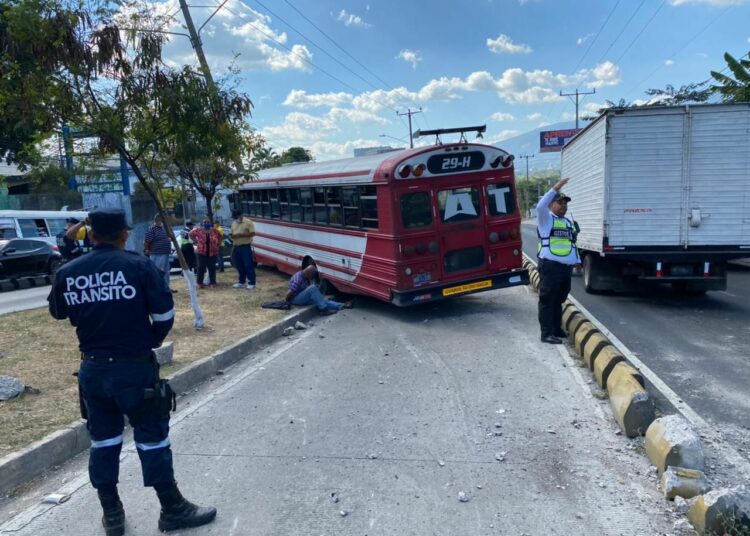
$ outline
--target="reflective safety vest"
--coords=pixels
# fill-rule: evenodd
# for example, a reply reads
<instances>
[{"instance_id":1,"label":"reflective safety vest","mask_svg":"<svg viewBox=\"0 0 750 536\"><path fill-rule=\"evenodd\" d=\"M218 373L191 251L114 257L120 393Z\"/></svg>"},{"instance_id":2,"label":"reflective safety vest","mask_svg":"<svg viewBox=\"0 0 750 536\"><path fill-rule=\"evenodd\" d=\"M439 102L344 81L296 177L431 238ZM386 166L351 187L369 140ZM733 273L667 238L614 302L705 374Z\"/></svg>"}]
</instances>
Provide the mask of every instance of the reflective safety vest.
<instances>
[{"instance_id":1,"label":"reflective safety vest","mask_svg":"<svg viewBox=\"0 0 750 536\"><path fill-rule=\"evenodd\" d=\"M186 232L183 231L180 235L179 240L180 246L186 246L191 244L191 242Z\"/></svg>"},{"instance_id":2,"label":"reflective safety vest","mask_svg":"<svg viewBox=\"0 0 750 536\"><path fill-rule=\"evenodd\" d=\"M576 236L576 228L565 218L560 218L553 215L553 222L550 237L542 237L539 233L538 254L541 253L542 248L546 247L554 256L563 257L567 257L571 252L575 246Z\"/></svg>"}]
</instances>

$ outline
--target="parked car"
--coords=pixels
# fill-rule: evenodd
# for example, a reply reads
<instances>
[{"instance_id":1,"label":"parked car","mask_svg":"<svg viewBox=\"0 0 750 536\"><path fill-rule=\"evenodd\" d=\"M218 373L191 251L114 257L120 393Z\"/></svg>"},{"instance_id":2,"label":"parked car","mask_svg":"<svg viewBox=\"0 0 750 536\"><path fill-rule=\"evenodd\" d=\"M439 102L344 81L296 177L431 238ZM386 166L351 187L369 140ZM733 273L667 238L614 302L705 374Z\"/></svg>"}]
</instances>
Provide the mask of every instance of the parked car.
<instances>
[{"instance_id":1,"label":"parked car","mask_svg":"<svg viewBox=\"0 0 750 536\"><path fill-rule=\"evenodd\" d=\"M63 259L56 247L43 240L16 238L18 239L4 240L0 241L0 278L12 278L16 277L46 274L53 274L63 264Z\"/></svg>"}]
</instances>

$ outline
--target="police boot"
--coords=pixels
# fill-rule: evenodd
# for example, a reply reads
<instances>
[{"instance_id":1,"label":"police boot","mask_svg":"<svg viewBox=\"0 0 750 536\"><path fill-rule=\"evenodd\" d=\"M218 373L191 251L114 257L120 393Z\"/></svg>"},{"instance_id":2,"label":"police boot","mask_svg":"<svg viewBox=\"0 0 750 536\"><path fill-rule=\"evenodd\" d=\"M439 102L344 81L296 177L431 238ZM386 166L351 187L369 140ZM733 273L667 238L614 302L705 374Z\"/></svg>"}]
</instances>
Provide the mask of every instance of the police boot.
<instances>
[{"instance_id":1,"label":"police boot","mask_svg":"<svg viewBox=\"0 0 750 536\"><path fill-rule=\"evenodd\" d=\"M175 484L174 486L166 490L156 492L162 506L158 526L162 532L166 532L180 529L200 526L209 523L214 520L217 512L215 508L211 507L203 507L194 504L184 498Z\"/></svg>"},{"instance_id":2,"label":"police boot","mask_svg":"<svg viewBox=\"0 0 750 536\"><path fill-rule=\"evenodd\" d=\"M125 515L123 507L116 490L98 490L99 499L103 509L102 523L105 530L106 536L123 536L125 531Z\"/></svg>"}]
</instances>

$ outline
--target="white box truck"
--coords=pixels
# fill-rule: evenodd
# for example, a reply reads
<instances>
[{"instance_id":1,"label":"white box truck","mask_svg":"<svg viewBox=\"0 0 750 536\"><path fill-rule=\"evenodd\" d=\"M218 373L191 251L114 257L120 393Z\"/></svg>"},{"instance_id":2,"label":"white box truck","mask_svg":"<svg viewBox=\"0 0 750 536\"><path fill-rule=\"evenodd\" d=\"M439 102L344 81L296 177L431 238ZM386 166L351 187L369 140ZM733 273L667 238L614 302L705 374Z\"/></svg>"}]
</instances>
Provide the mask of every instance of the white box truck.
<instances>
[{"instance_id":1,"label":"white box truck","mask_svg":"<svg viewBox=\"0 0 750 536\"><path fill-rule=\"evenodd\" d=\"M572 179L563 191L571 197L567 216L580 224L577 245L582 255L584 286L589 293L632 289L640 281L669 283L680 292L693 293L726 289L728 260L750 256L750 103L614 109L608 110L570 140L562 150L562 176Z\"/></svg>"}]
</instances>

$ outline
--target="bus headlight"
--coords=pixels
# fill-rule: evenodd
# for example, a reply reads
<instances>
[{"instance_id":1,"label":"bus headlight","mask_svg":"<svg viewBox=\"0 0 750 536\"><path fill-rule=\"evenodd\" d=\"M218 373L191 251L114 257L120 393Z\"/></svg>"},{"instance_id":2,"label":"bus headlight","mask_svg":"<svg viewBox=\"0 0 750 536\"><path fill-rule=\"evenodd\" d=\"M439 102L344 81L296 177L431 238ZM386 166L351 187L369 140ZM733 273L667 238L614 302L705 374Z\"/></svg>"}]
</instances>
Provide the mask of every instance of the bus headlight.
<instances>
[{"instance_id":1,"label":"bus headlight","mask_svg":"<svg viewBox=\"0 0 750 536\"><path fill-rule=\"evenodd\" d=\"M489 235L489 241L492 243L494 243L498 242L499 238L499 236L497 232L491 232Z\"/></svg>"},{"instance_id":2,"label":"bus headlight","mask_svg":"<svg viewBox=\"0 0 750 536\"><path fill-rule=\"evenodd\" d=\"M410 276L412 273L412 269L408 267L404 270L405 275Z\"/></svg>"},{"instance_id":3,"label":"bus headlight","mask_svg":"<svg viewBox=\"0 0 750 536\"><path fill-rule=\"evenodd\" d=\"M518 249L514 249L513 252L514 256L518 256L519 255L519 251Z\"/></svg>"},{"instance_id":4,"label":"bus headlight","mask_svg":"<svg viewBox=\"0 0 750 536\"><path fill-rule=\"evenodd\" d=\"M433 254L438 252L438 245L437 241L431 241L428 246L428 250Z\"/></svg>"}]
</instances>

